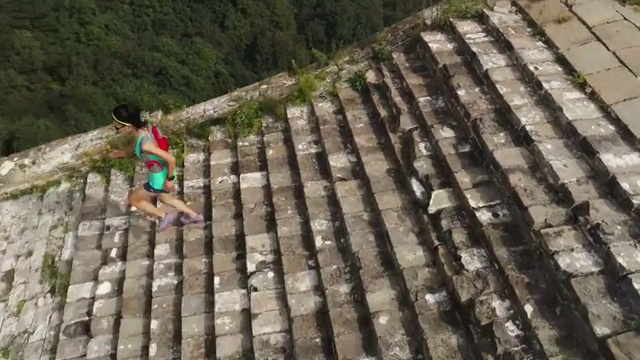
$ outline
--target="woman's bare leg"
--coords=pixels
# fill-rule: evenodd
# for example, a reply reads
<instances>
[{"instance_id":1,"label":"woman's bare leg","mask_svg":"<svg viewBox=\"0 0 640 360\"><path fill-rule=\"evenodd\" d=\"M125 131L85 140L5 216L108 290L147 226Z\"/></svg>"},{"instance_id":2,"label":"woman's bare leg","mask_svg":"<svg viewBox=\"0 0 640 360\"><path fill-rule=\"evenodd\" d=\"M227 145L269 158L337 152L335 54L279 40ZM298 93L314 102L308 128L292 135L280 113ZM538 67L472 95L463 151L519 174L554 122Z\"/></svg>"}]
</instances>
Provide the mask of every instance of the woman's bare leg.
<instances>
[{"instance_id":1,"label":"woman's bare leg","mask_svg":"<svg viewBox=\"0 0 640 360\"><path fill-rule=\"evenodd\" d=\"M164 193L159 195L159 200L163 203L176 209L182 212L191 217L197 216L198 214L190 208L181 200L175 196L171 194Z\"/></svg>"},{"instance_id":2,"label":"woman's bare leg","mask_svg":"<svg viewBox=\"0 0 640 360\"><path fill-rule=\"evenodd\" d=\"M129 194L128 199L128 203L133 206L153 216L161 219L165 217L165 212L155 206L151 202L151 195L147 192L141 187L134 190Z\"/></svg>"}]
</instances>

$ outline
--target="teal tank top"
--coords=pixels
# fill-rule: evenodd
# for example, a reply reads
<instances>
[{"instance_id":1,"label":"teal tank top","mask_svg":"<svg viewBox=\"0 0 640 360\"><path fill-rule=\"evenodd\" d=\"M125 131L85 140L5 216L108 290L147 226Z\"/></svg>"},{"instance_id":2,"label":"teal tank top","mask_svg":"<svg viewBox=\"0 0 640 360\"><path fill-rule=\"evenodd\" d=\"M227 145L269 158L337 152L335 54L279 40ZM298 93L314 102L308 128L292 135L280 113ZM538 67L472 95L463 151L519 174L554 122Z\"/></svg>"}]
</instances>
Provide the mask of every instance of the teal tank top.
<instances>
[{"instance_id":1,"label":"teal tank top","mask_svg":"<svg viewBox=\"0 0 640 360\"><path fill-rule=\"evenodd\" d=\"M135 148L135 153L137 157L146 163L151 162L155 163L150 167L146 167L149 173L149 184L155 189L160 190L164 190L164 183L166 182L168 175L168 164L163 159L156 155L145 153L142 149L145 143L149 141L157 144L152 134L148 134L139 137L136 141Z\"/></svg>"}]
</instances>

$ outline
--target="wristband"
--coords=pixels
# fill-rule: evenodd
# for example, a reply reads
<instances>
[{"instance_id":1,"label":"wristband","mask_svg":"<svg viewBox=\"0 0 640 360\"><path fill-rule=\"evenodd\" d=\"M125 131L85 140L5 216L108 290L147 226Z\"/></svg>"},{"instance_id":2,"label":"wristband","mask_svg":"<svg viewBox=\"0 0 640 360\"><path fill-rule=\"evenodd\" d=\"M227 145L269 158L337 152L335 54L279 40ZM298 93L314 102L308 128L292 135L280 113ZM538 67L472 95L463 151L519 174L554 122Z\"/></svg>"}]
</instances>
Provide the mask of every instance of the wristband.
<instances>
[{"instance_id":1,"label":"wristband","mask_svg":"<svg viewBox=\"0 0 640 360\"><path fill-rule=\"evenodd\" d=\"M174 181L175 177L176 176L168 176L167 179L169 181Z\"/></svg>"}]
</instances>

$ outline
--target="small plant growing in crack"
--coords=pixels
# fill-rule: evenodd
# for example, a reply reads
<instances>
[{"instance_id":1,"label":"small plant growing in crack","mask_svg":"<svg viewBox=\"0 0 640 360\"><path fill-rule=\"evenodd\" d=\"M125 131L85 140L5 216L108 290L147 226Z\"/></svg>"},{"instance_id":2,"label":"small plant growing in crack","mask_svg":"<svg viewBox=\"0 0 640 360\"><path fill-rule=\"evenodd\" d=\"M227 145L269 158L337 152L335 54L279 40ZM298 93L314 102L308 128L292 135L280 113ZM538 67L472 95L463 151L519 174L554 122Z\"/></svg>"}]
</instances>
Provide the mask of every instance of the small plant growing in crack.
<instances>
[{"instance_id":1,"label":"small plant growing in crack","mask_svg":"<svg viewBox=\"0 0 640 360\"><path fill-rule=\"evenodd\" d=\"M392 55L391 56L391 51L387 46L381 45L375 45L372 49L372 58L375 62L379 64L391 59Z\"/></svg>"},{"instance_id":2,"label":"small plant growing in crack","mask_svg":"<svg viewBox=\"0 0 640 360\"><path fill-rule=\"evenodd\" d=\"M179 111L187 107L186 106L182 101L181 101L174 98L168 96L164 96L160 101L161 101L161 107L160 107L163 113L168 114Z\"/></svg>"},{"instance_id":3,"label":"small plant growing in crack","mask_svg":"<svg viewBox=\"0 0 640 360\"><path fill-rule=\"evenodd\" d=\"M19 317L24 308L25 304L26 304L26 300L24 299L22 299L17 303L16 308L16 312L15 312L17 317Z\"/></svg>"},{"instance_id":4,"label":"small plant growing in crack","mask_svg":"<svg viewBox=\"0 0 640 360\"><path fill-rule=\"evenodd\" d=\"M571 81L572 85L583 90L584 90L588 87L588 83L586 79L582 74L578 73L573 76L573 77Z\"/></svg>"},{"instance_id":5,"label":"small plant growing in crack","mask_svg":"<svg viewBox=\"0 0 640 360\"><path fill-rule=\"evenodd\" d=\"M562 24L567 22L572 19L571 18L568 14L561 14L563 15L559 15L555 20L556 23L558 24Z\"/></svg>"},{"instance_id":6,"label":"small plant growing in crack","mask_svg":"<svg viewBox=\"0 0 640 360\"><path fill-rule=\"evenodd\" d=\"M42 263L41 274L41 283L46 284L49 288L49 293L56 294L56 284L58 277L58 267L56 263L55 256L50 253L45 253L43 257Z\"/></svg>"},{"instance_id":7,"label":"small plant growing in crack","mask_svg":"<svg viewBox=\"0 0 640 360\"><path fill-rule=\"evenodd\" d=\"M192 126L188 127L185 132L185 135L188 137L204 141L208 141L211 129L211 125L208 121L204 121Z\"/></svg>"},{"instance_id":8,"label":"small plant growing in crack","mask_svg":"<svg viewBox=\"0 0 640 360\"><path fill-rule=\"evenodd\" d=\"M329 57L327 55L320 51L312 47L311 52L312 58L317 62L319 66L323 67L329 65L330 61Z\"/></svg>"},{"instance_id":9,"label":"small plant growing in crack","mask_svg":"<svg viewBox=\"0 0 640 360\"><path fill-rule=\"evenodd\" d=\"M273 117L277 121L286 121L287 119L286 106L286 102L280 99L270 98L264 98L260 103L262 112L266 115Z\"/></svg>"},{"instance_id":10,"label":"small plant growing in crack","mask_svg":"<svg viewBox=\"0 0 640 360\"><path fill-rule=\"evenodd\" d=\"M10 200L19 198L25 195L32 194L37 195L41 200L49 190L58 186L62 183L62 179L56 179L37 184L29 187L23 190L12 192L0 197L0 200Z\"/></svg>"},{"instance_id":11,"label":"small plant growing in crack","mask_svg":"<svg viewBox=\"0 0 640 360\"><path fill-rule=\"evenodd\" d=\"M330 86L327 92L329 96L338 97L338 90L336 82L333 82Z\"/></svg>"},{"instance_id":12,"label":"small plant growing in crack","mask_svg":"<svg viewBox=\"0 0 640 360\"><path fill-rule=\"evenodd\" d=\"M571 65L567 58L562 54L561 53L557 53L555 57L556 62L560 65L564 67L571 68Z\"/></svg>"},{"instance_id":13,"label":"small plant growing in crack","mask_svg":"<svg viewBox=\"0 0 640 360\"><path fill-rule=\"evenodd\" d=\"M261 100L249 100L241 103L227 115L225 122L225 131L230 138L234 138L247 136L259 133L262 128L262 119L266 116L271 116L277 121L286 121L287 116L286 109L287 100L292 99L279 99L270 97L266 97ZM298 90L302 87L305 89L298 92L294 96L298 101L311 101L318 85L312 77L313 84L309 84L299 85ZM308 100L303 97L309 97Z\"/></svg>"},{"instance_id":14,"label":"small plant growing in crack","mask_svg":"<svg viewBox=\"0 0 640 360\"><path fill-rule=\"evenodd\" d=\"M469 19L478 18L481 14L484 4L484 2L480 0L444 0L441 4L438 13L432 21L432 27L443 30L451 28L451 19Z\"/></svg>"},{"instance_id":15,"label":"small plant growing in crack","mask_svg":"<svg viewBox=\"0 0 640 360\"><path fill-rule=\"evenodd\" d=\"M261 130L263 113L260 106L259 101L251 100L242 104L230 112L227 117L225 123L225 131L229 137L233 139L257 133Z\"/></svg>"},{"instance_id":16,"label":"small plant growing in crack","mask_svg":"<svg viewBox=\"0 0 640 360\"><path fill-rule=\"evenodd\" d=\"M113 150L117 150L125 148L133 141L132 137L116 135L108 140L106 147L98 149L94 149L86 152L82 155L85 163L89 170L99 175L105 184L109 182L111 170L117 170L121 172L128 178L132 178L135 172L136 160L132 154L122 158L113 159L110 154Z\"/></svg>"},{"instance_id":17,"label":"small plant growing in crack","mask_svg":"<svg viewBox=\"0 0 640 360\"><path fill-rule=\"evenodd\" d=\"M0 348L0 358L5 359L9 359L10 355L10 348L7 346L5 346Z\"/></svg>"},{"instance_id":18,"label":"small plant growing in crack","mask_svg":"<svg viewBox=\"0 0 640 360\"><path fill-rule=\"evenodd\" d=\"M65 274L61 274L58 278L56 284L56 295L61 299L66 299L67 292L70 285L70 279L71 273L69 272Z\"/></svg>"},{"instance_id":19,"label":"small plant growing in crack","mask_svg":"<svg viewBox=\"0 0 640 360\"><path fill-rule=\"evenodd\" d=\"M532 36L533 36L539 40L544 40L546 36L545 32L544 31L541 27L535 27L532 31Z\"/></svg>"},{"instance_id":20,"label":"small plant growing in crack","mask_svg":"<svg viewBox=\"0 0 640 360\"><path fill-rule=\"evenodd\" d=\"M359 93L363 93L365 91L367 82L366 81L366 76L364 71L362 70L357 70L348 80L348 82L351 88L355 91Z\"/></svg>"},{"instance_id":21,"label":"small plant growing in crack","mask_svg":"<svg viewBox=\"0 0 640 360\"><path fill-rule=\"evenodd\" d=\"M302 105L310 103L314 99L315 94L319 87L318 81L310 74L303 73L299 75L296 90L292 93L289 99L293 104L298 105Z\"/></svg>"}]
</instances>

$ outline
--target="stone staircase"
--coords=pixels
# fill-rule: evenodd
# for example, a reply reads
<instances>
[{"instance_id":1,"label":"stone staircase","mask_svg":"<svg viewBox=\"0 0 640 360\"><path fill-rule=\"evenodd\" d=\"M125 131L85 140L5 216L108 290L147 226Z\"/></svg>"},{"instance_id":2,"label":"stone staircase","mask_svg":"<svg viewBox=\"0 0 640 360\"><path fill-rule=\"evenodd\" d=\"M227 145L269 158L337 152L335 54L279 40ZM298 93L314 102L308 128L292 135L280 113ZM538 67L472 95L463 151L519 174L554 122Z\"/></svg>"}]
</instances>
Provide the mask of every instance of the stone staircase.
<instances>
[{"instance_id":1,"label":"stone staircase","mask_svg":"<svg viewBox=\"0 0 640 360\"><path fill-rule=\"evenodd\" d=\"M484 13L481 20L453 20L450 32L426 31L382 64L365 63L367 87L356 93L346 82L337 84L337 97L321 93L309 106L288 106L286 123L265 118L261 134L231 141L220 127L212 127L209 143L191 141L180 181L181 196L206 214L208 225L178 228L162 233L122 204L129 188L145 180L140 168L132 181L113 170L107 186L97 174L89 174L82 184L63 183L40 196L30 195L1 202L0 355L15 359L479 359L638 359L640 301L640 262L638 216L640 154L621 128L574 84L556 58L514 9L503 6Z\"/></svg>"}]
</instances>

